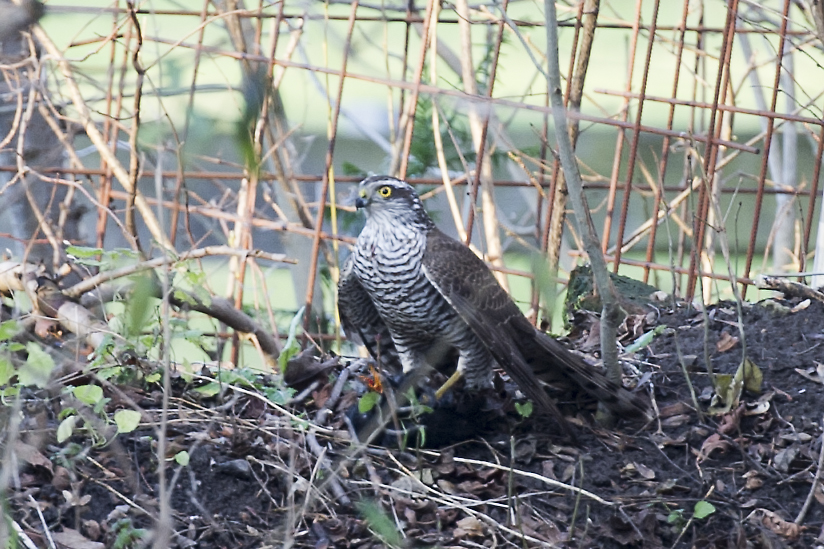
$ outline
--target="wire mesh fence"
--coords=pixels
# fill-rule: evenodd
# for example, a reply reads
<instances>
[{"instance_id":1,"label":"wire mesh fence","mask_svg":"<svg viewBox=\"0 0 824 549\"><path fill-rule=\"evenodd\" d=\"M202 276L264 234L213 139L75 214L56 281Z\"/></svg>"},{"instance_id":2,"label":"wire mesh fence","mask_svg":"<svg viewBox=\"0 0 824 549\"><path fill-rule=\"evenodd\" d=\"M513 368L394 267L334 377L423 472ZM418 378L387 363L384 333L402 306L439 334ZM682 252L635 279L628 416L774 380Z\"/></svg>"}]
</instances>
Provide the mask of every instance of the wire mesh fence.
<instances>
[{"instance_id":1,"label":"wire mesh fence","mask_svg":"<svg viewBox=\"0 0 824 549\"><path fill-rule=\"evenodd\" d=\"M3 35L3 82L0 234L13 257L44 262L56 276L86 280L97 269L72 263L66 242L101 250L129 249L148 258L170 252L209 258L208 250L260 250L292 259L289 279L269 277L271 263L261 256L231 254L220 277L198 281L239 308L250 304L283 328L274 311L310 306L322 321L337 269L361 222L347 199L363 174L388 172L417 185L441 226L480 252L536 319L545 306L540 280L562 280L581 255L574 222L567 214L565 182L556 157L547 89L545 21L540 4L519 1L469 2L242 2L227 0L180 5L170 2L49 3L46 15L28 33ZM586 1L559 4L564 90L590 205L611 267L684 296L712 300L728 296L731 279L747 288L758 273L800 273L824 270L814 259L824 124L821 113L823 20L817 3L782 0L757 3L737 0L604 2Z\"/></svg>"}]
</instances>

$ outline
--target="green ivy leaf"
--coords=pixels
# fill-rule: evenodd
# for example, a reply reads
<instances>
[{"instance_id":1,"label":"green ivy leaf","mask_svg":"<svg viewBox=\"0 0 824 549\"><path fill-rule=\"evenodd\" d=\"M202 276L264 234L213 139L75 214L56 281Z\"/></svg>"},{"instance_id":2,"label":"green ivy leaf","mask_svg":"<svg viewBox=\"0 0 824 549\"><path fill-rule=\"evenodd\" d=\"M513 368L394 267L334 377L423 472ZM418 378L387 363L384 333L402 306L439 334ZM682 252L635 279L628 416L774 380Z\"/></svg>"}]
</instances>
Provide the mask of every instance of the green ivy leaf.
<instances>
[{"instance_id":1,"label":"green ivy leaf","mask_svg":"<svg viewBox=\"0 0 824 549\"><path fill-rule=\"evenodd\" d=\"M188 452L184 450L177 453L174 458L176 462L180 465L185 467L189 464L190 458Z\"/></svg>"},{"instance_id":2,"label":"green ivy leaf","mask_svg":"<svg viewBox=\"0 0 824 549\"><path fill-rule=\"evenodd\" d=\"M30 385L34 385L40 388L45 388L50 378L51 373L55 366L54 362L51 356L42 349L39 344L30 341L26 346L28 356L26 362L18 372L18 379L21 384L26 386Z\"/></svg>"},{"instance_id":3,"label":"green ivy leaf","mask_svg":"<svg viewBox=\"0 0 824 549\"><path fill-rule=\"evenodd\" d=\"M702 500L696 503L694 507L694 511L693 515L695 519L702 519L714 513L716 509L712 504L706 501Z\"/></svg>"},{"instance_id":4,"label":"green ivy leaf","mask_svg":"<svg viewBox=\"0 0 824 549\"><path fill-rule=\"evenodd\" d=\"M4 322L0 323L0 341L6 341L10 339L16 335L20 330L19 325L17 321L12 319Z\"/></svg>"},{"instance_id":5,"label":"green ivy leaf","mask_svg":"<svg viewBox=\"0 0 824 549\"><path fill-rule=\"evenodd\" d=\"M135 430L138 426L142 415L136 411L123 409L125 410L119 410L114 414L114 418L117 428L118 433L129 433Z\"/></svg>"},{"instance_id":6,"label":"green ivy leaf","mask_svg":"<svg viewBox=\"0 0 824 549\"><path fill-rule=\"evenodd\" d=\"M0 386L7 385L16 372L11 361L8 357L3 354L0 354Z\"/></svg>"},{"instance_id":7,"label":"green ivy leaf","mask_svg":"<svg viewBox=\"0 0 824 549\"><path fill-rule=\"evenodd\" d=\"M66 253L75 257L76 258L88 258L103 254L104 250L101 248L96 248L70 245L66 249Z\"/></svg>"},{"instance_id":8,"label":"green ivy leaf","mask_svg":"<svg viewBox=\"0 0 824 549\"><path fill-rule=\"evenodd\" d=\"M20 391L19 385L14 385L16 386L6 387L0 390L0 401L4 405L11 405L10 400L18 395Z\"/></svg>"},{"instance_id":9,"label":"green ivy leaf","mask_svg":"<svg viewBox=\"0 0 824 549\"><path fill-rule=\"evenodd\" d=\"M301 307L291 321L287 341L278 358L278 362L281 372L285 373L288 362L291 358L300 352L300 345L296 338L296 333L298 325L303 318L305 307Z\"/></svg>"},{"instance_id":10,"label":"green ivy leaf","mask_svg":"<svg viewBox=\"0 0 824 549\"><path fill-rule=\"evenodd\" d=\"M150 311L151 299L156 290L154 282L150 276L141 276L135 279L133 288L127 301L127 309L126 307L127 318L125 334L128 339L138 335L142 332L148 321Z\"/></svg>"},{"instance_id":11,"label":"green ivy leaf","mask_svg":"<svg viewBox=\"0 0 824 549\"><path fill-rule=\"evenodd\" d=\"M624 353L628 354L637 352L644 348L648 347L656 336L667 330L667 326L663 325L659 325L652 330L643 334L624 349Z\"/></svg>"},{"instance_id":12,"label":"green ivy leaf","mask_svg":"<svg viewBox=\"0 0 824 549\"><path fill-rule=\"evenodd\" d=\"M360 398L358 402L358 409L360 413L366 413L372 410L377 403L378 403L380 398L380 394L376 392L369 391Z\"/></svg>"},{"instance_id":13,"label":"green ivy leaf","mask_svg":"<svg viewBox=\"0 0 824 549\"><path fill-rule=\"evenodd\" d=\"M209 383L200 387L195 388L194 391L200 394L205 397L212 397L216 395L220 392L220 384L216 382L209 382Z\"/></svg>"},{"instance_id":14,"label":"green ivy leaf","mask_svg":"<svg viewBox=\"0 0 824 549\"><path fill-rule=\"evenodd\" d=\"M671 511L667 518L667 522L670 524L674 524L683 522L683 510L679 509Z\"/></svg>"},{"instance_id":15,"label":"green ivy leaf","mask_svg":"<svg viewBox=\"0 0 824 549\"><path fill-rule=\"evenodd\" d=\"M515 404L515 408L519 415L520 415L524 418L528 418L532 415L533 411L533 403L530 401L526 401L524 404L516 402Z\"/></svg>"},{"instance_id":16,"label":"green ivy leaf","mask_svg":"<svg viewBox=\"0 0 824 549\"><path fill-rule=\"evenodd\" d=\"M78 419L78 416L72 415L63 420L58 427L56 436L58 443L62 443L69 439L73 435L73 430Z\"/></svg>"},{"instance_id":17,"label":"green ivy leaf","mask_svg":"<svg viewBox=\"0 0 824 549\"><path fill-rule=\"evenodd\" d=\"M94 406L103 399L103 391L101 387L94 385L84 385L82 386L74 387L72 391L75 397L82 402L90 406Z\"/></svg>"},{"instance_id":18,"label":"green ivy leaf","mask_svg":"<svg viewBox=\"0 0 824 549\"><path fill-rule=\"evenodd\" d=\"M395 523L386 512L382 509L378 503L367 500L363 500L355 504L360 513L365 519L371 529L375 531L386 543L389 547L398 547L403 545L403 540L399 532Z\"/></svg>"}]
</instances>

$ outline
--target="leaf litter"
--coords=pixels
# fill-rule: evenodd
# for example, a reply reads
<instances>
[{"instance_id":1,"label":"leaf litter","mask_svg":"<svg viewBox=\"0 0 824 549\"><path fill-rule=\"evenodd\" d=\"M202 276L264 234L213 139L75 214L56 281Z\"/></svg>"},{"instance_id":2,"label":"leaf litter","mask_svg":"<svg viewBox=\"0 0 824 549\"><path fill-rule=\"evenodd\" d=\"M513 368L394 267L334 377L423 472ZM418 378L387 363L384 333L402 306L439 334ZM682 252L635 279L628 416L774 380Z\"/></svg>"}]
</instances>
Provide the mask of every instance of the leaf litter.
<instances>
[{"instance_id":1,"label":"leaf litter","mask_svg":"<svg viewBox=\"0 0 824 549\"><path fill-rule=\"evenodd\" d=\"M272 401L281 393L261 389L261 380L225 386L214 392L197 392L215 373L173 378L165 460L170 483L174 547L445 547L815 547L824 543L824 490L815 478L821 472L824 387L824 303L782 302L783 316L760 304L744 306L747 357L729 327L737 324L734 307L724 304L710 308L709 343L714 380L704 362L704 316L685 308L662 312L657 319L638 314L624 323L623 343L640 342L624 357L629 385L646 378L659 416L649 423L624 423L607 430L592 423L595 403L559 384L551 390L576 431L577 441L569 441L545 418L518 413L516 391L508 380L498 378L496 388L479 397L458 386L429 414L416 408L429 406L426 393L404 406L414 413L392 415L386 431L377 434L369 447L353 442L352 431L363 428L357 401L375 385L374 371L363 361L292 352L294 389L283 402ZM95 382L92 376L87 385L101 386L104 398L87 388L79 396L99 404L121 433L96 427L93 414L77 414L64 442L57 443L65 398L52 399L43 389L26 389L27 407L15 447L19 468L9 499L10 517L36 546L48 545L45 529L64 547L100 547L131 538L131 547L149 539L159 513L156 432L163 398L156 384L117 387ZM569 345L593 354L597 349L597 324L577 323ZM140 417L122 414L124 395L141 409ZM436 388L445 376L433 372L431 383ZM703 413L696 411L689 384ZM680 364L687 364L689 385Z\"/></svg>"}]
</instances>

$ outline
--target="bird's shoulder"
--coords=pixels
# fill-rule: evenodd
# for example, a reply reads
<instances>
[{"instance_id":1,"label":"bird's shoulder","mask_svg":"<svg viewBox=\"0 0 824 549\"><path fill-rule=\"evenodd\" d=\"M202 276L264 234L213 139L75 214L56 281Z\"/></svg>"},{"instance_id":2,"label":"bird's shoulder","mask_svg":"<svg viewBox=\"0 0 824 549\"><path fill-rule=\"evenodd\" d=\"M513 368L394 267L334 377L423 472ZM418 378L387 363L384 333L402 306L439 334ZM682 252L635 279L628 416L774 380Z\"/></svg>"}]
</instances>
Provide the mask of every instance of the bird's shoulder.
<instances>
[{"instance_id":1,"label":"bird's shoulder","mask_svg":"<svg viewBox=\"0 0 824 549\"><path fill-rule=\"evenodd\" d=\"M492 314L500 319L523 316L505 289L500 285L487 264L462 243L435 229L429 235L423 259L423 265L426 275L444 296L449 301L464 315Z\"/></svg>"},{"instance_id":2,"label":"bird's shoulder","mask_svg":"<svg viewBox=\"0 0 824 549\"><path fill-rule=\"evenodd\" d=\"M430 272L437 273L437 276L453 279L457 282L465 281L475 283L483 282L498 285L494 276L484 261L480 258L468 247L461 242L449 236L436 228L428 232L424 256L424 264Z\"/></svg>"}]
</instances>

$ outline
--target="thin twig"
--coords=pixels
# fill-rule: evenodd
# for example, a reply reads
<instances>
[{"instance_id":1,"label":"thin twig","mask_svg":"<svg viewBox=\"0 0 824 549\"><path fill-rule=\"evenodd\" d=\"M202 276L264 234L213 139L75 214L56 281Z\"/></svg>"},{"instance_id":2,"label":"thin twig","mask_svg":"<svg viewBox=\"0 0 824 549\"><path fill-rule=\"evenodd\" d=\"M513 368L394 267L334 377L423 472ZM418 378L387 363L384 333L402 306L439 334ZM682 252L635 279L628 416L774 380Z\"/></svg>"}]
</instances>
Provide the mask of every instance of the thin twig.
<instances>
[{"instance_id":1,"label":"thin twig","mask_svg":"<svg viewBox=\"0 0 824 549\"><path fill-rule=\"evenodd\" d=\"M817 490L824 482L824 432L820 437L820 445L819 458L816 472L809 492L802 508L794 521L796 525L800 526L803 522L815 496ZM824 430L824 417L822 417L822 430Z\"/></svg>"}]
</instances>

